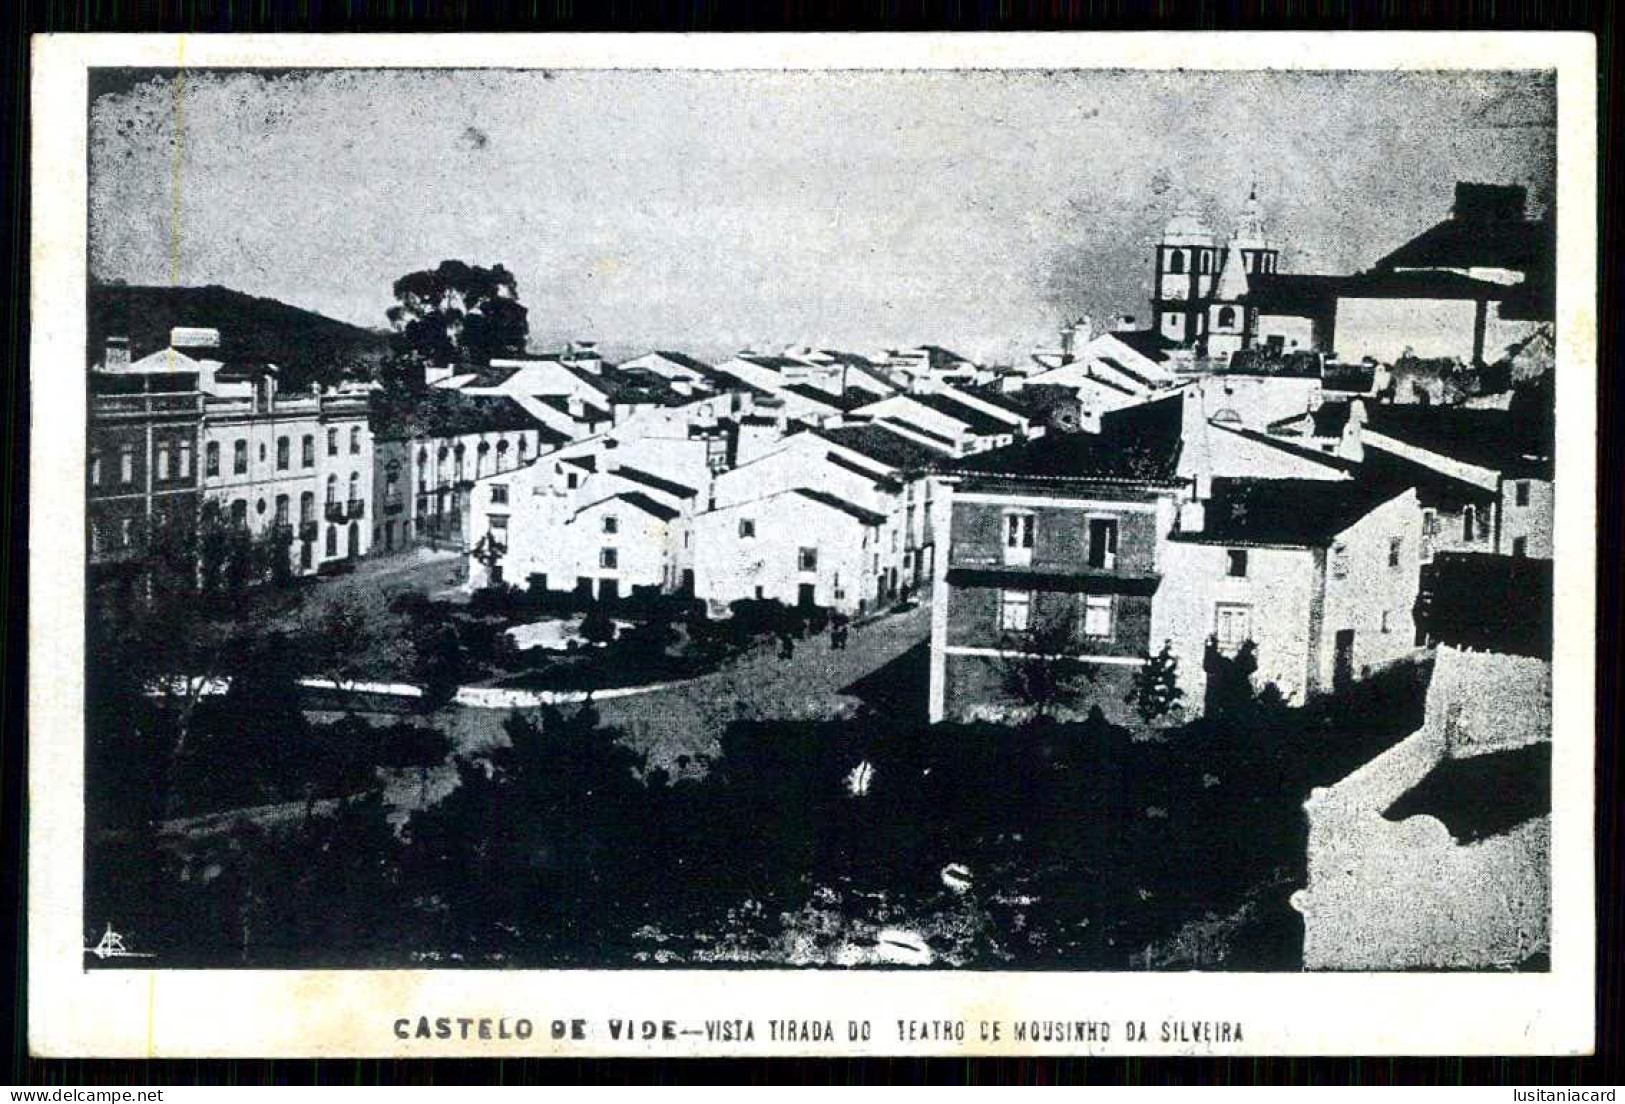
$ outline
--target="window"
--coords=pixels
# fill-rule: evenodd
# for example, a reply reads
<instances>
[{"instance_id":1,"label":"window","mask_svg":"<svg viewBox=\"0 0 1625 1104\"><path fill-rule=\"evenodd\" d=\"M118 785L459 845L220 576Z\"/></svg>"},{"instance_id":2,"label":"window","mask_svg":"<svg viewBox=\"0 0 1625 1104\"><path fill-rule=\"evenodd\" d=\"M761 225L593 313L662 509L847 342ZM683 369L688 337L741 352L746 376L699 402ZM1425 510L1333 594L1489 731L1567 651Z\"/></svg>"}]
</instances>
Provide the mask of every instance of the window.
<instances>
[{"instance_id":1,"label":"window","mask_svg":"<svg viewBox=\"0 0 1625 1104\"><path fill-rule=\"evenodd\" d=\"M230 512L230 521L233 526L242 527L247 525L247 501L243 499L236 499L231 503Z\"/></svg>"},{"instance_id":2,"label":"window","mask_svg":"<svg viewBox=\"0 0 1625 1104\"><path fill-rule=\"evenodd\" d=\"M1216 322L1216 327L1227 328L1235 327L1236 319L1236 310L1232 307L1227 306L1221 308L1218 312Z\"/></svg>"},{"instance_id":3,"label":"window","mask_svg":"<svg viewBox=\"0 0 1625 1104\"><path fill-rule=\"evenodd\" d=\"M1008 633L1024 633L1030 628L1032 597L1031 591L1017 590L1000 591L1000 602L999 625L1001 631Z\"/></svg>"},{"instance_id":4,"label":"window","mask_svg":"<svg viewBox=\"0 0 1625 1104\"><path fill-rule=\"evenodd\" d=\"M501 546L506 547L508 538L508 531L509 517L505 514L491 514L488 518L488 530L493 540Z\"/></svg>"},{"instance_id":5,"label":"window","mask_svg":"<svg viewBox=\"0 0 1625 1104\"><path fill-rule=\"evenodd\" d=\"M330 557L337 555L337 527L334 525L329 525L327 530L325 546L325 554Z\"/></svg>"},{"instance_id":6,"label":"window","mask_svg":"<svg viewBox=\"0 0 1625 1104\"><path fill-rule=\"evenodd\" d=\"M120 482L127 484L133 482L134 478L133 466L134 458L134 447L127 444L120 447Z\"/></svg>"},{"instance_id":7,"label":"window","mask_svg":"<svg viewBox=\"0 0 1625 1104\"><path fill-rule=\"evenodd\" d=\"M600 550L599 564L602 569L616 569L618 566L618 553L616 548L610 547L605 547Z\"/></svg>"},{"instance_id":8,"label":"window","mask_svg":"<svg viewBox=\"0 0 1625 1104\"><path fill-rule=\"evenodd\" d=\"M1114 598L1110 595L1083 595L1082 624L1084 637L1093 640L1110 640L1113 635L1114 609Z\"/></svg>"},{"instance_id":9,"label":"window","mask_svg":"<svg viewBox=\"0 0 1625 1104\"><path fill-rule=\"evenodd\" d=\"M1031 563L1035 539L1036 517L1030 513L1007 513L1004 518L1004 563L1025 566Z\"/></svg>"},{"instance_id":10,"label":"window","mask_svg":"<svg viewBox=\"0 0 1625 1104\"><path fill-rule=\"evenodd\" d=\"M509 486L506 484L492 484L490 488L490 502L494 505L506 505L509 501Z\"/></svg>"},{"instance_id":11,"label":"window","mask_svg":"<svg viewBox=\"0 0 1625 1104\"><path fill-rule=\"evenodd\" d=\"M1348 574L1348 557L1346 545L1338 543L1331 548L1331 565L1333 579L1346 579Z\"/></svg>"},{"instance_id":12,"label":"window","mask_svg":"<svg viewBox=\"0 0 1625 1104\"><path fill-rule=\"evenodd\" d=\"M171 455L169 446L167 442L159 442L156 451L156 480L166 480L170 478L171 470Z\"/></svg>"},{"instance_id":13,"label":"window","mask_svg":"<svg viewBox=\"0 0 1625 1104\"><path fill-rule=\"evenodd\" d=\"M756 534L755 524L754 519L746 518L740 518L738 524L738 536L742 539L753 539Z\"/></svg>"},{"instance_id":14,"label":"window","mask_svg":"<svg viewBox=\"0 0 1625 1104\"><path fill-rule=\"evenodd\" d=\"M1431 563L1436 539L1440 532L1440 523L1436 512L1432 509L1423 509L1422 514L1422 536L1419 551L1419 558L1424 563Z\"/></svg>"},{"instance_id":15,"label":"window","mask_svg":"<svg viewBox=\"0 0 1625 1104\"><path fill-rule=\"evenodd\" d=\"M1118 523L1116 519L1104 518L1091 518L1088 522L1088 538L1087 565L1092 568L1109 570L1114 568L1118 538Z\"/></svg>"},{"instance_id":16,"label":"window","mask_svg":"<svg viewBox=\"0 0 1625 1104\"><path fill-rule=\"evenodd\" d=\"M329 474L327 481L325 502L330 506L336 504L338 500L338 483L336 474Z\"/></svg>"},{"instance_id":17,"label":"window","mask_svg":"<svg viewBox=\"0 0 1625 1104\"><path fill-rule=\"evenodd\" d=\"M248 443L246 439L238 439L234 444L233 473L239 475L248 473Z\"/></svg>"},{"instance_id":18,"label":"window","mask_svg":"<svg viewBox=\"0 0 1625 1104\"><path fill-rule=\"evenodd\" d=\"M1184 274L1186 270L1185 257L1182 250L1174 250L1170 252L1168 269L1169 273L1178 275Z\"/></svg>"},{"instance_id":19,"label":"window","mask_svg":"<svg viewBox=\"0 0 1625 1104\"><path fill-rule=\"evenodd\" d=\"M220 475L220 449L218 441L211 441L206 444L205 453L205 475L211 477Z\"/></svg>"},{"instance_id":20,"label":"window","mask_svg":"<svg viewBox=\"0 0 1625 1104\"><path fill-rule=\"evenodd\" d=\"M568 489L576 489L579 484L579 479L578 474L572 471L567 473L566 480Z\"/></svg>"},{"instance_id":21,"label":"window","mask_svg":"<svg viewBox=\"0 0 1625 1104\"><path fill-rule=\"evenodd\" d=\"M816 547L800 547L798 551L798 569L802 572L816 572L818 567L818 552Z\"/></svg>"},{"instance_id":22,"label":"window","mask_svg":"<svg viewBox=\"0 0 1625 1104\"><path fill-rule=\"evenodd\" d=\"M1391 633L1391 613L1387 610L1381 611L1380 626L1380 631L1385 634Z\"/></svg>"},{"instance_id":23,"label":"window","mask_svg":"<svg viewBox=\"0 0 1625 1104\"><path fill-rule=\"evenodd\" d=\"M1248 551L1244 549L1232 549L1227 551L1227 569L1226 574L1231 577L1246 577L1248 572Z\"/></svg>"},{"instance_id":24,"label":"window","mask_svg":"<svg viewBox=\"0 0 1625 1104\"><path fill-rule=\"evenodd\" d=\"M1221 603L1216 605L1215 624L1215 636L1219 649L1226 654L1234 654L1250 637L1250 607L1242 604Z\"/></svg>"},{"instance_id":25,"label":"window","mask_svg":"<svg viewBox=\"0 0 1625 1104\"><path fill-rule=\"evenodd\" d=\"M1520 507L1525 507L1529 505L1530 499L1530 483L1526 480L1520 480L1515 483L1515 504Z\"/></svg>"},{"instance_id":26,"label":"window","mask_svg":"<svg viewBox=\"0 0 1625 1104\"><path fill-rule=\"evenodd\" d=\"M398 502L401 494L399 484L400 466L398 461L392 459L386 465L386 479L385 498L389 503Z\"/></svg>"},{"instance_id":27,"label":"window","mask_svg":"<svg viewBox=\"0 0 1625 1104\"><path fill-rule=\"evenodd\" d=\"M89 463L89 482L93 485L99 485L101 481L101 452L93 450L90 454Z\"/></svg>"},{"instance_id":28,"label":"window","mask_svg":"<svg viewBox=\"0 0 1625 1104\"><path fill-rule=\"evenodd\" d=\"M361 451L360 440L361 434L361 430L359 426L355 426L350 428L349 439L349 450L352 455L358 455Z\"/></svg>"},{"instance_id":29,"label":"window","mask_svg":"<svg viewBox=\"0 0 1625 1104\"><path fill-rule=\"evenodd\" d=\"M119 543L121 547L127 548L132 545L134 534L134 517L122 517L119 523Z\"/></svg>"},{"instance_id":30,"label":"window","mask_svg":"<svg viewBox=\"0 0 1625 1104\"><path fill-rule=\"evenodd\" d=\"M290 519L290 500L288 495L276 495L275 506L275 521L277 525L288 526Z\"/></svg>"},{"instance_id":31,"label":"window","mask_svg":"<svg viewBox=\"0 0 1625 1104\"><path fill-rule=\"evenodd\" d=\"M1476 520L1476 508L1470 504L1464 507L1462 517L1462 540L1467 543L1473 542L1475 538Z\"/></svg>"},{"instance_id":32,"label":"window","mask_svg":"<svg viewBox=\"0 0 1625 1104\"><path fill-rule=\"evenodd\" d=\"M1512 544L1512 555L1517 558L1522 558L1526 556L1527 552L1527 537L1520 536L1513 539Z\"/></svg>"},{"instance_id":33,"label":"window","mask_svg":"<svg viewBox=\"0 0 1625 1104\"><path fill-rule=\"evenodd\" d=\"M1391 568L1401 566L1401 554L1403 545L1402 538L1394 537L1389 540L1388 563Z\"/></svg>"},{"instance_id":34,"label":"window","mask_svg":"<svg viewBox=\"0 0 1625 1104\"><path fill-rule=\"evenodd\" d=\"M101 528L97 523L92 522L89 527L90 549L93 554L101 553L103 542Z\"/></svg>"},{"instance_id":35,"label":"window","mask_svg":"<svg viewBox=\"0 0 1625 1104\"><path fill-rule=\"evenodd\" d=\"M287 470L290 465L290 441L288 437L282 436L277 439L276 446L276 469L280 471Z\"/></svg>"},{"instance_id":36,"label":"window","mask_svg":"<svg viewBox=\"0 0 1625 1104\"><path fill-rule=\"evenodd\" d=\"M301 459L303 467L308 468L315 467L315 440L313 435L306 434L302 439L302 452Z\"/></svg>"},{"instance_id":37,"label":"window","mask_svg":"<svg viewBox=\"0 0 1625 1104\"><path fill-rule=\"evenodd\" d=\"M618 516L614 515L605 515L601 521L601 531L606 534L614 534L619 531Z\"/></svg>"},{"instance_id":38,"label":"window","mask_svg":"<svg viewBox=\"0 0 1625 1104\"><path fill-rule=\"evenodd\" d=\"M315 497L313 492L305 491L301 495L300 519L302 524L311 524L315 519Z\"/></svg>"},{"instance_id":39,"label":"window","mask_svg":"<svg viewBox=\"0 0 1625 1104\"><path fill-rule=\"evenodd\" d=\"M519 438L517 448L518 460L521 465L526 461L528 449L528 440L523 436Z\"/></svg>"},{"instance_id":40,"label":"window","mask_svg":"<svg viewBox=\"0 0 1625 1104\"><path fill-rule=\"evenodd\" d=\"M337 456L339 452L339 434L337 428L329 428L327 431L327 454L330 456Z\"/></svg>"},{"instance_id":41,"label":"window","mask_svg":"<svg viewBox=\"0 0 1625 1104\"><path fill-rule=\"evenodd\" d=\"M358 503L360 498L359 491L359 473L352 472L349 478L349 493L348 498L352 504Z\"/></svg>"}]
</instances>

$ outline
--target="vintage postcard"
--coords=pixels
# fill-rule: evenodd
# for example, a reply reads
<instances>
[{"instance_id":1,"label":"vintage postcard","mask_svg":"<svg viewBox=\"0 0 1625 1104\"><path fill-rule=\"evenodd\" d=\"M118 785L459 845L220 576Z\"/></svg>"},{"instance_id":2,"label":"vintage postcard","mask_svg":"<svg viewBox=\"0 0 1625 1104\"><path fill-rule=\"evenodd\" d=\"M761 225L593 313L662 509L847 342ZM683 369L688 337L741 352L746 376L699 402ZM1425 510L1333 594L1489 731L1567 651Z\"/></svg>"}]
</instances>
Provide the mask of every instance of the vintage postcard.
<instances>
[{"instance_id":1,"label":"vintage postcard","mask_svg":"<svg viewBox=\"0 0 1625 1104\"><path fill-rule=\"evenodd\" d=\"M1593 1043L1593 639L1597 209L1594 42L1583 35L1075 35L1026 36L54 36L34 42L29 1029L36 1054L117 1056L1260 1054L1584 1054Z\"/></svg>"}]
</instances>

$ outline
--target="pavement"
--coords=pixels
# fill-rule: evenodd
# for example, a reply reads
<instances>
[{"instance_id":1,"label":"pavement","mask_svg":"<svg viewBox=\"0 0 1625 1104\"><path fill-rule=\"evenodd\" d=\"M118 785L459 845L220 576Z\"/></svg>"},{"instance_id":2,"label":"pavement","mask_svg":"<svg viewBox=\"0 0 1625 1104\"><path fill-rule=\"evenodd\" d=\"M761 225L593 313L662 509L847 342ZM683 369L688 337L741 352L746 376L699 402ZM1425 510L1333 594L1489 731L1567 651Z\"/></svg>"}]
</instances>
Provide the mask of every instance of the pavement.
<instances>
[{"instance_id":1,"label":"pavement","mask_svg":"<svg viewBox=\"0 0 1625 1104\"><path fill-rule=\"evenodd\" d=\"M683 683L644 694L593 703L605 724L622 729L625 743L648 755L648 769L663 768L674 775L703 773L695 758L719 754L721 733L735 720L793 719L798 720L832 719L851 715L861 705L858 698L842 691L929 639L930 605L924 602L913 609L853 625L846 650L831 650L828 633L796 641L792 658L779 659L777 642L763 643L711 673ZM505 742L502 726L507 717L506 711L453 707L435 717L463 754Z\"/></svg>"}]
</instances>

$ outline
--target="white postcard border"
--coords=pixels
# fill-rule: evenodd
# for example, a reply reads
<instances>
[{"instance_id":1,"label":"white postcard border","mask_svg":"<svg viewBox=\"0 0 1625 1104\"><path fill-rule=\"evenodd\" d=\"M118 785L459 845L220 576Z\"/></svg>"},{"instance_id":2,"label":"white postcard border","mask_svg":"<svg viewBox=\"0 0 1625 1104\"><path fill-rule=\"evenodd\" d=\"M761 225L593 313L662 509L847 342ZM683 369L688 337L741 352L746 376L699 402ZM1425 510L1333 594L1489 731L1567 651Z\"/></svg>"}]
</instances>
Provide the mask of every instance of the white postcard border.
<instances>
[{"instance_id":1,"label":"white postcard border","mask_svg":"<svg viewBox=\"0 0 1625 1104\"><path fill-rule=\"evenodd\" d=\"M1077 1054L1582 1054L1593 1049L1595 928L1593 854L1596 274L1596 92L1594 39L1581 34L1151 34L637 36L171 35L40 36L34 39L29 691L29 1048L40 1056L541 1056ZM1544 974L1223 974L726 970L496 971L86 971L83 967L83 586L84 534L87 67L108 65L183 67L865 68L870 69L1038 68L1375 70L1554 69L1558 72L1558 426L1555 560L1569 569L1557 573L1554 670L1552 972ZM608 1020L830 1019L835 1045L705 1043L703 1037L616 1043L603 1028ZM978 1039L978 1024L1019 1020L1107 1020L1116 1028L1107 1044L1024 1045ZM394 1021L421 1016L529 1018L536 1030L530 1039L398 1040ZM1156 1030L1163 1021L1240 1021L1242 1043L1163 1043ZM962 1020L965 1042L899 1041L897 1021ZM552 1039L552 1022L586 1020L589 1039ZM1126 1044L1120 1025L1130 1019L1151 1024L1151 1041ZM868 1041L848 1041L847 1024L870 1021Z\"/></svg>"}]
</instances>

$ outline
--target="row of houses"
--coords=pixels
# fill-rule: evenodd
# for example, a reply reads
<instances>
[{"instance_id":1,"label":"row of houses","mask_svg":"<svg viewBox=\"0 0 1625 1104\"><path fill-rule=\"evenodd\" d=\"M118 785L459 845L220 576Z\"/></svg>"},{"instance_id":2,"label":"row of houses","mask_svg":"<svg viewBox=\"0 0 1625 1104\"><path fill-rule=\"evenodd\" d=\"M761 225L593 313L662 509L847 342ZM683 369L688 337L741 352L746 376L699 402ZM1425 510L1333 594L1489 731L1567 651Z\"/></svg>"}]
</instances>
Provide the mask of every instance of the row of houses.
<instances>
[{"instance_id":1,"label":"row of houses","mask_svg":"<svg viewBox=\"0 0 1625 1104\"><path fill-rule=\"evenodd\" d=\"M1549 559L1552 554L1553 445L1548 391L1493 409L1403 407L1317 393L1311 415L1255 430L1239 412L1267 425L1272 405L1302 402L1296 382L1276 379L1238 400L1232 380L1220 373L1101 415L1099 432L1061 433L941 465L934 529L945 537L934 590L930 707L932 719L1007 716L1032 706L1009 691L1011 664L1049 658L1075 665L1091 676L1081 707L1121 718L1135 670L1166 644L1175 659L1190 709L1199 710L1214 657L1232 657L1247 643L1256 651L1255 683L1273 682L1292 702L1331 692L1458 628L1445 619L1460 609L1463 580L1523 577L1482 563ZM1480 601L1527 603L1510 594L1483 593Z\"/></svg>"}]
</instances>

